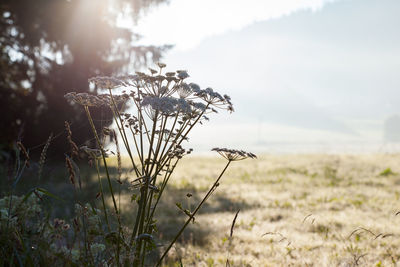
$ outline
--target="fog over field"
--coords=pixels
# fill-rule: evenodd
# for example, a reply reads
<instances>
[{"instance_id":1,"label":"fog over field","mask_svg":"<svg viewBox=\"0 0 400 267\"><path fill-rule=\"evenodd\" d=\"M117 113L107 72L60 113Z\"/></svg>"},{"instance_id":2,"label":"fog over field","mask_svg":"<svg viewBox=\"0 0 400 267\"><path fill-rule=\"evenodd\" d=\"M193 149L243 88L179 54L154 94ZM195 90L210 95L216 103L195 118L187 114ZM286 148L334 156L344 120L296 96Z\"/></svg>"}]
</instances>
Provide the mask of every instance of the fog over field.
<instances>
[{"instance_id":1,"label":"fog over field","mask_svg":"<svg viewBox=\"0 0 400 267\"><path fill-rule=\"evenodd\" d=\"M385 133L385 121L392 117L391 125L399 123L395 116L400 113L400 75L398 75L400 62L400 37L398 33L400 22L400 2L395 0L341 0L335 1L284 1L280 4L275 4L271 1L259 1L249 8L239 8L235 5L215 4L209 14L194 15L205 11L204 7L196 12L198 1L186 1L192 4L172 0L169 5L163 5L146 15L138 26L148 42L175 43L175 47L166 54L164 60L171 69L187 69L193 82L199 83L203 87L211 87L220 92L231 96L237 111L231 115L211 117L211 121L194 133L191 145L203 150L221 143L227 146L254 147L259 150L273 152L364 152L398 151L395 142L399 134L396 129L389 130L392 134ZM179 9L183 17L173 18L157 24L157 20ZM154 38L164 31L164 38ZM149 26L149 21L153 21L158 27Z\"/></svg>"}]
</instances>

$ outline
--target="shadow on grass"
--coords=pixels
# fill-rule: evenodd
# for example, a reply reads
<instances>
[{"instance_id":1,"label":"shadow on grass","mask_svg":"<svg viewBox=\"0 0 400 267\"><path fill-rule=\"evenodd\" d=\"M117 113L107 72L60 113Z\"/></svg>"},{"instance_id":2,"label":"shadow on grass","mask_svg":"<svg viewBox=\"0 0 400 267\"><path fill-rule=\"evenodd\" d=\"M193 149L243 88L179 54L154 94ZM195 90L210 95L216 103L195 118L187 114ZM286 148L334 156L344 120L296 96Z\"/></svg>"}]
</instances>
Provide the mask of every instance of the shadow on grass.
<instances>
[{"instance_id":1,"label":"shadow on grass","mask_svg":"<svg viewBox=\"0 0 400 267\"><path fill-rule=\"evenodd\" d=\"M28 169L26 169L14 190L13 194L21 196L25 194L35 187L42 187L63 200L62 201L45 197L43 203L53 218L60 218L70 222L74 215L74 204L78 202L83 204L90 203L100 208L100 199L95 200L99 190L97 173L95 167L91 167L84 163L79 165L79 180L76 176L75 187L71 184L68 173L63 162L48 162L43 170L42 177L38 178L39 166L34 164ZM163 251L162 246L167 246L188 218L175 204L180 202L183 208L193 211L206 193L206 191L200 190L189 184L183 187L172 184L168 185L164 193L156 214L158 232L154 234L161 249L152 252L152 259L158 258L160 251ZM232 217L223 218L229 224L237 210L252 209L250 205L243 201L233 200L218 189L203 206L197 216L227 212L232 212ZM122 185L117 182L118 172L116 167L110 167L111 180L114 188L121 187L121 195L125 200L122 207L126 212L122 213L122 220L129 230L133 225L136 208L136 203L130 201L132 193L139 194L138 189L132 191L129 180L133 180L134 174L127 167L122 170L124 178L131 176L131 179L125 179ZM207 246L209 236L217 231L213 225L200 223L196 220L189 225L177 243L182 245L189 244L202 247ZM1 187L0 197L9 194L12 182L9 178L8 172L4 168L0 171ZM105 175L101 172L101 180L105 189L105 197L110 198ZM112 203L108 202L108 209L112 211ZM80 190L79 181L81 186Z\"/></svg>"},{"instance_id":2,"label":"shadow on grass","mask_svg":"<svg viewBox=\"0 0 400 267\"><path fill-rule=\"evenodd\" d=\"M11 192L15 195L21 196L26 194L34 188L39 187L45 189L62 200L45 197L42 203L51 213L51 217L56 217L64 219L71 219L74 215L74 205L76 202L84 204L89 203L95 204L99 189L97 174L94 166L90 167L87 163L83 162L79 165L79 172L76 173L75 182L75 187L71 182L64 162L48 162L44 168L39 178L39 164L32 162L30 167L25 169L14 189L12 187L13 182L12 178L12 172L5 166L0 166L0 197L7 195ZM115 189L118 185L116 180L117 176L117 170L114 166L110 168L112 184ZM107 179L105 177L104 173L101 173L103 187L106 188ZM128 186L121 186L122 192L128 192ZM123 172L128 172L128 169L124 169ZM108 190L104 193L107 195Z\"/></svg>"},{"instance_id":3,"label":"shadow on grass","mask_svg":"<svg viewBox=\"0 0 400 267\"><path fill-rule=\"evenodd\" d=\"M159 207L157 219L159 226L159 233L163 240L171 240L175 235L187 219L189 217L175 205L179 202L185 210L186 209L193 211L200 202L206 193L203 191L196 191L193 187L185 188L179 188L169 184L163 197L163 202ZM197 216L204 216L226 212L232 212L232 218L223 218L229 224L232 219L235 212L240 209L243 210L247 210L253 207L244 201L238 201L228 197L228 196L221 194L213 194L201 208ZM195 219L195 224L191 223L185 231L179 241L179 242L184 243L189 242L194 245L199 246L203 246L207 244L208 237L214 233L217 229L211 225L202 224ZM187 197L188 192L193 195L191 197Z\"/></svg>"}]
</instances>

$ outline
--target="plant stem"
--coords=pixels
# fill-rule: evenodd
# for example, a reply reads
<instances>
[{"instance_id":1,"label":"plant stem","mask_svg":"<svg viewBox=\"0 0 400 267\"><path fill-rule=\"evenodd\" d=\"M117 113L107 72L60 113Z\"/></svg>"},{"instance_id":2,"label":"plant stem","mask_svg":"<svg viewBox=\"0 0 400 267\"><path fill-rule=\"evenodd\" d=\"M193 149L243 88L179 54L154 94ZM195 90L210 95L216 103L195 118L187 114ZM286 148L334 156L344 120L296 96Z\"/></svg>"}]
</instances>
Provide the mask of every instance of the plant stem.
<instances>
[{"instance_id":1,"label":"plant stem","mask_svg":"<svg viewBox=\"0 0 400 267\"><path fill-rule=\"evenodd\" d=\"M90 113L88 106L84 106L89 122L96 140L100 149L102 156L104 166L106 171L106 175L110 192L112 197L113 203L117 218L118 223L118 227L121 228L121 224L119 211L116 202L110 177L108 167L106 160L106 156L103 147L101 143L95 127L91 116ZM118 252L116 256L117 260L117 266L119 266L119 254ZM118 248L120 244L118 242ZM116 249L119 250L119 248Z\"/></svg>"},{"instance_id":2,"label":"plant stem","mask_svg":"<svg viewBox=\"0 0 400 267\"><path fill-rule=\"evenodd\" d=\"M185 223L169 245L157 263L156 266L160 266L161 263L173 245L181 235L187 226L194 217L198 211L204 203L212 193L218 185L219 181L228 167L232 161L228 159L228 162L221 173L207 193L202 200L191 214Z\"/></svg>"},{"instance_id":3,"label":"plant stem","mask_svg":"<svg viewBox=\"0 0 400 267\"><path fill-rule=\"evenodd\" d=\"M130 158L134 169L137 175L139 175L139 172L133 158L132 154L127 137L123 123L120 113L113 97L111 89L109 89L109 92L113 105L114 108L111 108L113 112L117 126L123 140L125 146ZM117 118L119 119L120 125L118 125L118 121ZM115 115L116 113L117 115L117 116Z\"/></svg>"},{"instance_id":4,"label":"plant stem","mask_svg":"<svg viewBox=\"0 0 400 267\"><path fill-rule=\"evenodd\" d=\"M97 160L98 159L95 159L96 171L97 171L98 179L100 190L101 198L104 211L106 223L108 228L108 231L111 232L111 228L108 219L108 217L105 203L104 194L103 188L100 175L99 164Z\"/></svg>"}]
</instances>

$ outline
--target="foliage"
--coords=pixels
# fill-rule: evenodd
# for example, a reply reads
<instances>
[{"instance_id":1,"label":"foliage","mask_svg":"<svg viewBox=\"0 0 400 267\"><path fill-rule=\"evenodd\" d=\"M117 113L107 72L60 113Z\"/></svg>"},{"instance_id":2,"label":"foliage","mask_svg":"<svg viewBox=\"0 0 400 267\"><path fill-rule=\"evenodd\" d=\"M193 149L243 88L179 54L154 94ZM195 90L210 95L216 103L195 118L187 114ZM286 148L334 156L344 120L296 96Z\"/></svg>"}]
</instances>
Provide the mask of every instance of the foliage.
<instances>
[{"instance_id":1,"label":"foliage","mask_svg":"<svg viewBox=\"0 0 400 267\"><path fill-rule=\"evenodd\" d=\"M392 168L386 168L386 169L382 171L379 175L382 176L389 176L397 174L390 169Z\"/></svg>"},{"instance_id":2,"label":"foliage","mask_svg":"<svg viewBox=\"0 0 400 267\"><path fill-rule=\"evenodd\" d=\"M135 20L140 12L164 0L145 0L101 0L97 1L75 0L41 0L33 2L24 0L5 0L0 3L0 113L5 114L0 121L1 132L0 138L3 149L10 151L14 140L22 140L29 149L44 142L51 132L57 134L62 132L64 120L72 120L72 127L77 134L76 141L82 143L89 138L82 122L85 118L82 111L65 103L62 96L72 88L80 92L87 92L91 89L87 85L88 78L97 75L110 75L126 69L143 65L149 60L157 60L167 47L135 46L139 36L130 29L116 27L117 17L124 16ZM54 155L63 155L65 148L62 137L53 141L51 149L59 152ZM108 125L111 114L101 114L101 110L97 110L100 119L104 120L103 124ZM41 151L33 150L32 153Z\"/></svg>"},{"instance_id":3,"label":"foliage","mask_svg":"<svg viewBox=\"0 0 400 267\"><path fill-rule=\"evenodd\" d=\"M71 219L71 224L65 221L57 218L51 220L48 215L49 213L43 207L43 194L36 193L21 197L11 195L0 199L0 227L2 234L0 237L1 248L0 253L1 257L0 262L0 266L6 266L12 263L22 266L56 266L68 264L74 266L80 266L84 265L99 266L108 264L105 260L109 253L105 251L107 240L105 240L100 218L100 210L94 208L89 204L84 205L76 204L75 209L75 217ZM85 230L81 230L82 226Z\"/></svg>"}]
</instances>

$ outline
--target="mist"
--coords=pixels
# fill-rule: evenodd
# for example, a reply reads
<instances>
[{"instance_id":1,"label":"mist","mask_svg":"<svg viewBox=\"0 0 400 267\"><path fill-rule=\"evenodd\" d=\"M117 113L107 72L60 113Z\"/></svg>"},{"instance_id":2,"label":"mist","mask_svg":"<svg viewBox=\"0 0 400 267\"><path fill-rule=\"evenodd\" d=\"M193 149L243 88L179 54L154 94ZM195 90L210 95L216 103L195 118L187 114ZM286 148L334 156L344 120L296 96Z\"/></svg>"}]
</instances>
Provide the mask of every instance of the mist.
<instances>
[{"instance_id":1,"label":"mist","mask_svg":"<svg viewBox=\"0 0 400 267\"><path fill-rule=\"evenodd\" d=\"M400 133L385 134L385 121L400 113L399 67L400 63L400 38L398 34L400 2L391 0L345 0L322 4L317 8L301 8L262 20L258 18L251 24L237 30L228 28L224 32L207 36L192 47L183 49L180 43L165 56L164 60L171 69L187 69L193 81L204 87L211 87L219 92L231 95L236 111L233 115L217 116L195 132L191 145L205 150L214 143L237 146L250 146L262 151L281 152L289 151L294 152L314 151L335 152L364 152L396 150L396 144L392 143ZM227 7L223 12L231 11Z\"/></svg>"}]
</instances>

